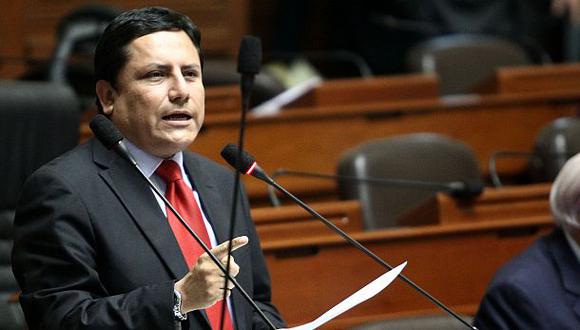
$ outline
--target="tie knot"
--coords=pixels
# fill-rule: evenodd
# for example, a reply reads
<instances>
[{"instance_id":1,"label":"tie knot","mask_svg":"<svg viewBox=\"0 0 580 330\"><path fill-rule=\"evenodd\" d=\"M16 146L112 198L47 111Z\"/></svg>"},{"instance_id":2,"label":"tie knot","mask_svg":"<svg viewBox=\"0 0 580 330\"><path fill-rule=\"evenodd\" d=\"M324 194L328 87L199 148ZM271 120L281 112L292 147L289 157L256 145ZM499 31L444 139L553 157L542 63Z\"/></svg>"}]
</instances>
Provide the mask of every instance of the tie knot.
<instances>
[{"instance_id":1,"label":"tie knot","mask_svg":"<svg viewBox=\"0 0 580 330\"><path fill-rule=\"evenodd\" d=\"M174 182L182 179L180 166L175 161L171 160L163 160L157 169L155 173L168 183Z\"/></svg>"}]
</instances>

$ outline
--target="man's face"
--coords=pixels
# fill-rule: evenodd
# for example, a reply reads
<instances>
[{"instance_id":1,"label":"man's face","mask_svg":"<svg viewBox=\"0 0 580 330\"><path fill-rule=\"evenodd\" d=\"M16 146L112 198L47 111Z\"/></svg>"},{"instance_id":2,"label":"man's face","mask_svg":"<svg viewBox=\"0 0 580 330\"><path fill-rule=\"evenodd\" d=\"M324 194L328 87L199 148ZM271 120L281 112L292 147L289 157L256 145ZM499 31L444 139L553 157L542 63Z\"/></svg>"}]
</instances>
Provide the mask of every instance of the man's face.
<instances>
[{"instance_id":1,"label":"man's face","mask_svg":"<svg viewBox=\"0 0 580 330\"><path fill-rule=\"evenodd\" d=\"M116 90L111 88L111 104L102 106L104 111L126 137L142 149L154 155L165 158L187 148L196 138L204 119L204 91L199 53L186 33L182 31L160 31L137 38L128 45L128 61L118 75Z\"/></svg>"}]
</instances>

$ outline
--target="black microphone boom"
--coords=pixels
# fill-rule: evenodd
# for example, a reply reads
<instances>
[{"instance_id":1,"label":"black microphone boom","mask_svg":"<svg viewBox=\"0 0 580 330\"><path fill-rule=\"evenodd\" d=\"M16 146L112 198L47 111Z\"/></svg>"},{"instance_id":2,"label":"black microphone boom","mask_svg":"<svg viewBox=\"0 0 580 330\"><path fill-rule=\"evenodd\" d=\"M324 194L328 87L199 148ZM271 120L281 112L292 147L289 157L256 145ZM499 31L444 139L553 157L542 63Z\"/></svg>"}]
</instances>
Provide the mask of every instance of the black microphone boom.
<instances>
[{"instance_id":1,"label":"black microphone boom","mask_svg":"<svg viewBox=\"0 0 580 330\"><path fill-rule=\"evenodd\" d=\"M392 188L408 188L446 192L455 198L466 199L474 198L482 194L484 187L480 180L468 179L459 181L443 182L438 182L398 179L390 179L370 177L362 177L343 175L338 175L318 173L295 171L284 169L279 169L273 172L272 178L274 179L280 176L291 176L311 178L328 179L336 180L345 182L364 183ZM277 206L281 205L280 199L279 201L272 186L268 186L269 195L272 205Z\"/></svg>"},{"instance_id":2,"label":"black microphone boom","mask_svg":"<svg viewBox=\"0 0 580 330\"><path fill-rule=\"evenodd\" d=\"M124 138L122 134L107 117L101 114L97 114L90 122L90 126L97 139L107 147L112 149L116 152L123 158L129 161L152 190L162 199L164 203L183 225L199 244L212 260L224 274L227 279L232 282L246 300L269 326L271 329L275 330L276 328L265 315L239 283L232 277L222 264L201 239L166 198L164 194L159 190L143 172L128 150L123 142Z\"/></svg>"},{"instance_id":3,"label":"black microphone boom","mask_svg":"<svg viewBox=\"0 0 580 330\"><path fill-rule=\"evenodd\" d=\"M394 268L375 254L349 235L288 191L281 186L265 173L261 167L257 165L255 158L244 151L240 151L234 144L228 144L222 150L221 155L226 161L238 171L247 174L251 175L273 186L291 199L301 207L338 234L351 244L371 258L376 262L388 270L392 270ZM452 310L402 274L397 276L433 303L470 329L477 330L477 328L471 325ZM236 159L239 154L241 154L242 159Z\"/></svg>"},{"instance_id":4,"label":"black microphone boom","mask_svg":"<svg viewBox=\"0 0 580 330\"><path fill-rule=\"evenodd\" d=\"M241 158L241 153L243 149L246 123L246 115L248 111L250 102L251 94L254 82L254 76L260 71L261 61L261 54L262 52L260 39L256 37L247 35L242 38L238 58L238 71L241 75L240 87L241 91L241 113L239 129L238 143L240 147L239 153L237 159ZM236 219L235 218L238 202L238 198L240 187L240 173L236 171L234 179L234 186L232 200L230 225L228 237L230 241L233 237ZM222 304L220 322L223 330L224 318L226 311L226 304ZM229 271L230 267L231 244L228 248L228 261L225 268ZM225 279L224 287L228 287L228 278ZM222 298L225 300L227 296L226 290Z\"/></svg>"}]
</instances>

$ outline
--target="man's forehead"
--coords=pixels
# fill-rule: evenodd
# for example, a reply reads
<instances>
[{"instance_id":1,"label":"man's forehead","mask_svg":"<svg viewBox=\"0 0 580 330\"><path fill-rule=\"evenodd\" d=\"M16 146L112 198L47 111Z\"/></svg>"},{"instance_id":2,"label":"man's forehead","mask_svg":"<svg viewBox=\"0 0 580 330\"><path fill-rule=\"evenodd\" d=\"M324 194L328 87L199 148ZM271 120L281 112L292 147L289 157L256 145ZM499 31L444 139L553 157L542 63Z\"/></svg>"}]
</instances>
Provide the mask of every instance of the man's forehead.
<instances>
[{"instance_id":1,"label":"man's forehead","mask_svg":"<svg viewBox=\"0 0 580 330\"><path fill-rule=\"evenodd\" d=\"M129 43L126 48L129 56L129 61L131 61L133 56L137 53L140 57L145 56L168 56L175 55L175 48L181 51L186 52L191 51L193 56L191 60L199 61L199 55L197 49L189 36L182 30L178 30L176 31L158 31L138 37Z\"/></svg>"}]
</instances>

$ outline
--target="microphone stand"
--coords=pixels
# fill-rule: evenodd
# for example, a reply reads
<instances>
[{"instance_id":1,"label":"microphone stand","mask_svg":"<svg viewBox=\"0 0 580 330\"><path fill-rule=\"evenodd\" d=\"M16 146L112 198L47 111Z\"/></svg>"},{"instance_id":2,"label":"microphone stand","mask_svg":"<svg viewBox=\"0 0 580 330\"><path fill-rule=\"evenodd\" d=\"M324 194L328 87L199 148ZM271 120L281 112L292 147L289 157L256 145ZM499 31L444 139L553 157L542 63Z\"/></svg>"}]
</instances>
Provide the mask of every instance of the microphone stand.
<instances>
[{"instance_id":1,"label":"microphone stand","mask_svg":"<svg viewBox=\"0 0 580 330\"><path fill-rule=\"evenodd\" d=\"M238 63L238 70L241 74L240 89L242 98L241 107L240 126L239 130L238 143L239 147L236 166L240 166L242 156L245 137L246 120L252 88L254 83L254 70L259 68L260 61L248 64L249 59L256 59L253 57L259 57L261 60L261 43L258 38L250 36L244 36L241 42ZM235 226L238 197L240 189L240 172L235 170L233 192L230 219L229 238L230 242L233 239ZM226 303L222 304L220 319L221 330L223 330L226 310ZM230 265L230 259L232 246L231 242L228 246L228 257L226 267L229 273ZM224 289L223 300L225 302L227 298L227 291ZM229 277L225 277L224 286L227 288ZM266 319L264 314L264 318L271 327L275 329L272 323Z\"/></svg>"},{"instance_id":2,"label":"microphone stand","mask_svg":"<svg viewBox=\"0 0 580 330\"><path fill-rule=\"evenodd\" d=\"M227 281L231 281L247 301L268 325L273 330L277 329L260 309L249 295L237 281L233 278L222 264L202 240L188 224L179 213L153 183L143 172L133 159L130 163L137 169L141 176L161 199L162 199L164 203L186 228L189 233L190 233L212 260L224 274ZM231 243L230 241L228 253L231 253ZM221 323L223 327L223 318ZM225 307L225 300L224 305Z\"/></svg>"},{"instance_id":3,"label":"microphone stand","mask_svg":"<svg viewBox=\"0 0 580 330\"><path fill-rule=\"evenodd\" d=\"M344 239L388 270L392 270L393 267L360 243L351 237L345 232L310 207L291 193L281 186L271 178L263 173L258 173L254 172L252 175L274 187L288 197L306 211L321 221L328 227L344 238ZM472 330L477 330L477 328L471 325L452 310L427 292L409 279L404 274L399 274L398 277L440 308Z\"/></svg>"},{"instance_id":4,"label":"microphone stand","mask_svg":"<svg viewBox=\"0 0 580 330\"><path fill-rule=\"evenodd\" d=\"M353 176L334 175L319 173L313 173L288 170L283 168L275 170L271 177L274 178L283 175L304 177L322 179L338 179L339 181L343 181L359 183L367 183L383 185L392 188L418 188L436 191L440 191L453 192L454 189L460 189L460 187L455 187L455 185L459 185L460 182L439 183L435 182L427 182L398 179L369 178ZM268 194L272 205L275 207L281 206L281 200L277 197L274 185L268 185Z\"/></svg>"},{"instance_id":5,"label":"microphone stand","mask_svg":"<svg viewBox=\"0 0 580 330\"><path fill-rule=\"evenodd\" d=\"M272 330L276 330L276 328L259 308L250 296L243 288L229 273L222 264L202 240L189 225L180 214L167 199L165 196L141 169L123 142L123 138L121 134L108 118L98 113L93 119L90 124L91 128L98 139L102 143L107 147L114 150L120 157L126 160L136 169L140 176L148 185L152 189L156 195L160 197L165 204L208 255L214 263L224 274L225 278L233 283L239 290L242 295L246 300L267 324ZM231 242L229 246L231 253Z\"/></svg>"}]
</instances>

